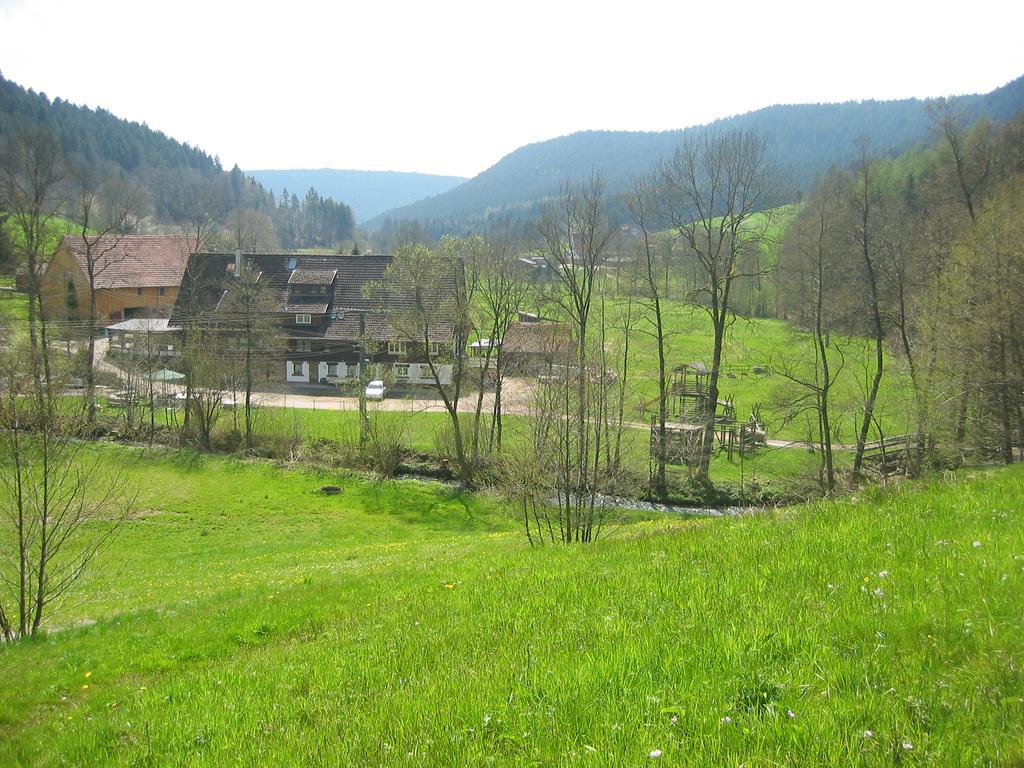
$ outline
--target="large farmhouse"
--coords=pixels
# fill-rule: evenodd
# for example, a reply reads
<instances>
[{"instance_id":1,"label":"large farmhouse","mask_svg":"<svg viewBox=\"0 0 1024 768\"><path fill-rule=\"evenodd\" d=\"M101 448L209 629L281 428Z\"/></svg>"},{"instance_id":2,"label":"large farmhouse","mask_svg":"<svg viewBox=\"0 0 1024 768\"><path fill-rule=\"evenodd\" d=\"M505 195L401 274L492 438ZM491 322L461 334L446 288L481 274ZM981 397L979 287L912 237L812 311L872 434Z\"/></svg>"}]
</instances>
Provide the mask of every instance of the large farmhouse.
<instances>
[{"instance_id":1,"label":"large farmhouse","mask_svg":"<svg viewBox=\"0 0 1024 768\"><path fill-rule=\"evenodd\" d=\"M64 236L43 272L41 288L43 311L48 319L83 319L89 317L90 296L89 283L90 265L96 292L97 321L102 324L135 318L167 317L174 304L189 255L188 241L180 236L131 236L111 235L95 239L88 250L82 237Z\"/></svg>"},{"instance_id":2,"label":"large farmhouse","mask_svg":"<svg viewBox=\"0 0 1024 768\"><path fill-rule=\"evenodd\" d=\"M281 381L292 383L333 383L360 378L361 364L370 366L365 372L369 378L386 378L397 384L435 384L426 359L429 352L442 384L451 383L454 321L437 323L430 328L428 351L395 331L388 317L397 309L411 306L416 299L388 289L387 271L393 257L381 255L214 254L202 253L190 256L177 302L171 317L172 325L187 327L191 321L202 320L206 326L214 329L225 349L238 348L238 312L230 294L239 290L239 276L247 272L269 301L269 312L279 332L273 349L259 349L262 357L278 361ZM367 286L383 287L372 299Z\"/></svg>"}]
</instances>

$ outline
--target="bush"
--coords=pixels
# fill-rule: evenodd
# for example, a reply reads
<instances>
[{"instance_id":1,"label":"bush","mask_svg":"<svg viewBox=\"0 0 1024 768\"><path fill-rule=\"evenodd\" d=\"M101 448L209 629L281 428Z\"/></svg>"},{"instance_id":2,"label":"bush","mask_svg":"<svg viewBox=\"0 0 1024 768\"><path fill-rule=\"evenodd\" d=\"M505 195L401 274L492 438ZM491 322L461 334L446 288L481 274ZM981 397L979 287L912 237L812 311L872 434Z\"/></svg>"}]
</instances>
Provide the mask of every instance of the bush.
<instances>
[{"instance_id":1,"label":"bush","mask_svg":"<svg viewBox=\"0 0 1024 768\"><path fill-rule=\"evenodd\" d=\"M406 419L405 414L383 411L377 411L370 416L369 439L363 450L363 457L370 468L383 478L391 478L409 450L403 443L405 435Z\"/></svg>"}]
</instances>

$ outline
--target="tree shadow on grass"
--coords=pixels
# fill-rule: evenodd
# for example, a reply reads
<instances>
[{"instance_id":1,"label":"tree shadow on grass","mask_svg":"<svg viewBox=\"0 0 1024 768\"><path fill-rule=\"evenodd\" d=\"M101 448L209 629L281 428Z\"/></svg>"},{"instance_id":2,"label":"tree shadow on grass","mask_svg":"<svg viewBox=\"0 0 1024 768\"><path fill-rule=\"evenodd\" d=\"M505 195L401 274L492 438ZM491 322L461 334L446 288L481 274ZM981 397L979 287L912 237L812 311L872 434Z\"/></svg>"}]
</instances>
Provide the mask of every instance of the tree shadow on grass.
<instances>
[{"instance_id":1,"label":"tree shadow on grass","mask_svg":"<svg viewBox=\"0 0 1024 768\"><path fill-rule=\"evenodd\" d=\"M367 511L386 514L407 523L441 532L456 533L477 533L503 530L507 528L494 504L488 499L472 492L440 484L432 484L406 480L375 482L372 487L367 489Z\"/></svg>"}]
</instances>

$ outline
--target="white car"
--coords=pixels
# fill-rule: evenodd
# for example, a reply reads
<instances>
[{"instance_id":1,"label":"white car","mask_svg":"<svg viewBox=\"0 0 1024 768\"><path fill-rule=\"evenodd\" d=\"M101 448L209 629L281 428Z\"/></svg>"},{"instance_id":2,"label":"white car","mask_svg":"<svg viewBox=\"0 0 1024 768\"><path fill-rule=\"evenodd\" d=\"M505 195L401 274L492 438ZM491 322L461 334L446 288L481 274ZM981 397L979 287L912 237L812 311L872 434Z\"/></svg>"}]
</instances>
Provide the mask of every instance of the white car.
<instances>
[{"instance_id":1,"label":"white car","mask_svg":"<svg viewBox=\"0 0 1024 768\"><path fill-rule=\"evenodd\" d=\"M365 397L369 400L383 400L386 393L386 388L383 380L374 380L369 382L365 390Z\"/></svg>"}]
</instances>

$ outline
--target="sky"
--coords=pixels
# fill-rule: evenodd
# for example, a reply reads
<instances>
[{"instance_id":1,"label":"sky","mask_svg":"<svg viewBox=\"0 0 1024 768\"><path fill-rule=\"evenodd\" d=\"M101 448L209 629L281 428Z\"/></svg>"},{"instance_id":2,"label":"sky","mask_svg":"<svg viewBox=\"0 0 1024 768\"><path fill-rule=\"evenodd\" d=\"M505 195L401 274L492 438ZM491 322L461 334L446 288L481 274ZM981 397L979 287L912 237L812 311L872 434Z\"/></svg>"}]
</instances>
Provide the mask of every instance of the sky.
<instances>
[{"instance_id":1,"label":"sky","mask_svg":"<svg viewBox=\"0 0 1024 768\"><path fill-rule=\"evenodd\" d=\"M1024 3L1007 0L909 2L905 0L731 2L569 1L358 0L263 2L120 0L0 0L0 73L23 86L141 122L219 157L226 168L345 168L473 176L524 144L588 129L664 130L681 128L775 104L935 96L988 91L1024 74Z\"/></svg>"}]
</instances>

